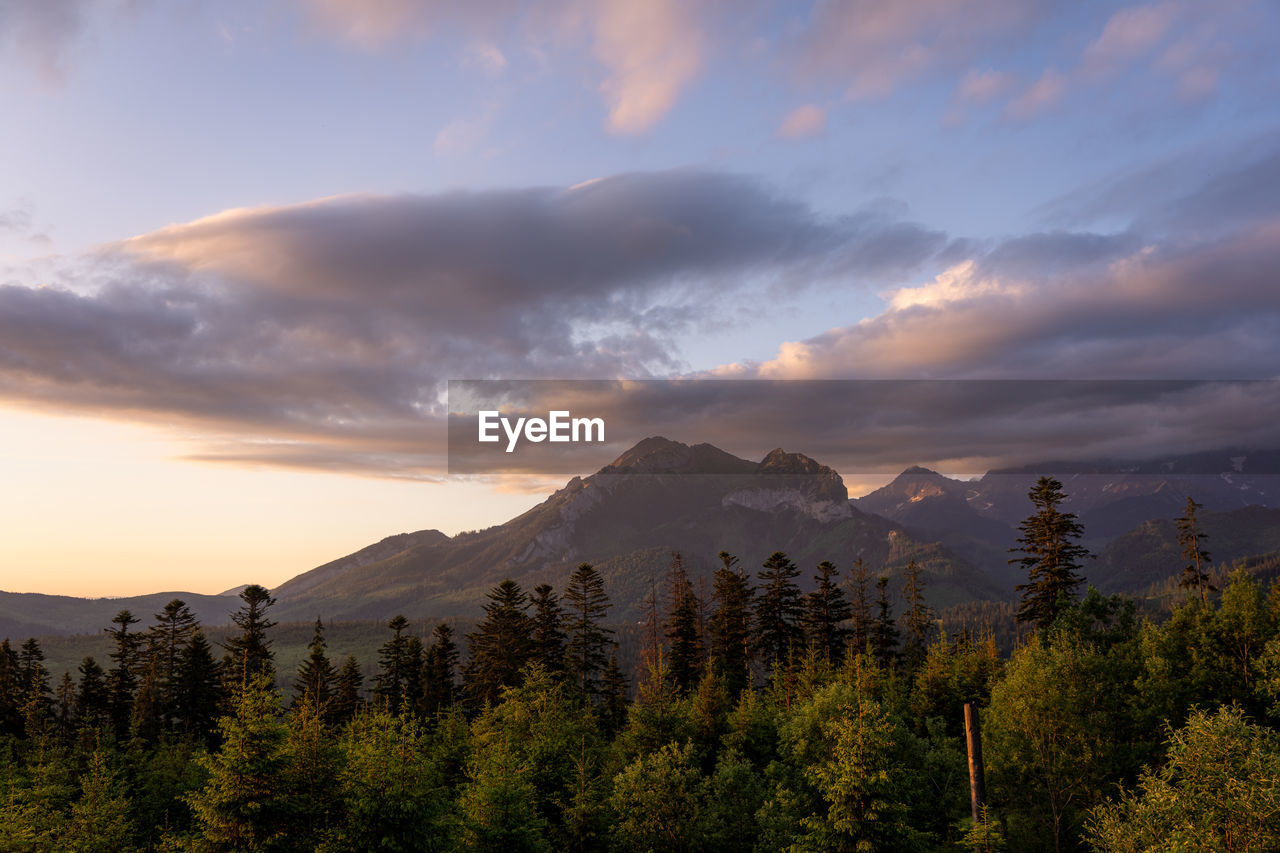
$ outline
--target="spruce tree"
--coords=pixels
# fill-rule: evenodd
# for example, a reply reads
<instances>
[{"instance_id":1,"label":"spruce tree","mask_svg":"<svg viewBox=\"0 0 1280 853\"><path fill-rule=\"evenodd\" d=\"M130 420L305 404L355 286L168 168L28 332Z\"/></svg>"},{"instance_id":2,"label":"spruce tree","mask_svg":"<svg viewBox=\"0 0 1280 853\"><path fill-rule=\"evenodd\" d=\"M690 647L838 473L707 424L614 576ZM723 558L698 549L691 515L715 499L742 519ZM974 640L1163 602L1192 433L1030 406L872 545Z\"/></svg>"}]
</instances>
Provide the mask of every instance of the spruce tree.
<instances>
[{"instance_id":1,"label":"spruce tree","mask_svg":"<svg viewBox=\"0 0 1280 853\"><path fill-rule=\"evenodd\" d=\"M748 577L741 567L738 558L722 550L718 555L722 564L716 571L713 580L713 609L708 628L708 641L712 669L723 682L730 696L736 698L750 683L751 613L754 593Z\"/></svg>"},{"instance_id":2,"label":"spruce tree","mask_svg":"<svg viewBox=\"0 0 1280 853\"><path fill-rule=\"evenodd\" d=\"M903 592L902 593L905 609L900 618L904 640L903 647L903 657L909 671L915 671L925 660L930 634L935 624L935 614L924 600L924 584L918 563L913 559L908 562L905 572Z\"/></svg>"},{"instance_id":3,"label":"spruce tree","mask_svg":"<svg viewBox=\"0 0 1280 853\"><path fill-rule=\"evenodd\" d=\"M855 653L866 653L871 635L872 618L869 585L869 574L863 558L859 557L854 562L849 575L851 632L850 633L850 643Z\"/></svg>"},{"instance_id":4,"label":"spruce tree","mask_svg":"<svg viewBox=\"0 0 1280 853\"><path fill-rule=\"evenodd\" d=\"M849 629L843 624L851 617L851 607L837 581L838 571L830 561L823 561L818 564L814 591L804 597L803 623L809 648L825 662L838 664L843 658L848 641Z\"/></svg>"},{"instance_id":5,"label":"spruce tree","mask_svg":"<svg viewBox=\"0 0 1280 853\"><path fill-rule=\"evenodd\" d=\"M176 718L180 729L191 737L209 739L216 723L223 698L219 667L210 645L201 629L197 627L179 656L176 690Z\"/></svg>"},{"instance_id":6,"label":"spruce tree","mask_svg":"<svg viewBox=\"0 0 1280 853\"><path fill-rule=\"evenodd\" d=\"M886 667L893 659L898 645L898 634L888 594L889 577L881 576L876 581L877 599L877 614L871 628L871 645L878 661Z\"/></svg>"},{"instance_id":7,"label":"spruce tree","mask_svg":"<svg viewBox=\"0 0 1280 853\"><path fill-rule=\"evenodd\" d=\"M389 621L387 627L393 632L392 637L379 648L378 670L374 680L374 694L382 706L393 715L399 714L406 697L406 684L409 674L409 661L407 639L403 634L408 624L407 619L402 615L397 615Z\"/></svg>"},{"instance_id":8,"label":"spruce tree","mask_svg":"<svg viewBox=\"0 0 1280 853\"><path fill-rule=\"evenodd\" d=\"M626 678L618 664L617 655L617 647L615 643L603 676L601 713L606 733L610 734L621 730L626 721L628 705L628 686Z\"/></svg>"},{"instance_id":9,"label":"spruce tree","mask_svg":"<svg viewBox=\"0 0 1280 853\"><path fill-rule=\"evenodd\" d=\"M565 613L550 584L539 584L533 591L530 601L533 608L532 625L532 640L533 656L551 676L558 678L566 672L565 648L567 637L565 631Z\"/></svg>"},{"instance_id":10,"label":"spruce tree","mask_svg":"<svg viewBox=\"0 0 1280 853\"><path fill-rule=\"evenodd\" d=\"M104 671L92 656L86 656L78 667L79 683L76 698L76 716L83 727L97 730L109 725L111 720L110 695L108 690Z\"/></svg>"},{"instance_id":11,"label":"spruce tree","mask_svg":"<svg viewBox=\"0 0 1280 853\"><path fill-rule=\"evenodd\" d=\"M402 708L420 713L424 710L425 698L424 674L425 666L425 655L421 638L415 634L409 636L405 642L405 668L404 695Z\"/></svg>"},{"instance_id":12,"label":"spruce tree","mask_svg":"<svg viewBox=\"0 0 1280 853\"><path fill-rule=\"evenodd\" d=\"M1028 495L1037 510L1019 525L1021 535L1010 552L1025 555L1008 561L1020 565L1028 572L1028 582L1015 587L1023 595L1017 613L1017 621L1034 623L1041 629L1047 628L1057 616L1064 602L1072 596L1084 579L1079 575L1080 561L1093 555L1076 542L1084 532L1074 513L1063 513L1058 508L1066 498L1060 482L1048 476L1041 476Z\"/></svg>"},{"instance_id":13,"label":"spruce tree","mask_svg":"<svg viewBox=\"0 0 1280 853\"><path fill-rule=\"evenodd\" d=\"M308 647L309 654L299 667L294 684L294 704L310 704L322 718L328 719L327 707L331 698L336 677L336 672L327 654L322 620L317 616L314 626L312 639Z\"/></svg>"},{"instance_id":14,"label":"spruce tree","mask_svg":"<svg viewBox=\"0 0 1280 853\"><path fill-rule=\"evenodd\" d=\"M195 616L181 599L174 598L159 613L155 614L156 623L148 631L148 654L154 659L157 669L161 717L167 729L171 728L176 702L175 695L180 655L198 624Z\"/></svg>"},{"instance_id":15,"label":"spruce tree","mask_svg":"<svg viewBox=\"0 0 1280 853\"><path fill-rule=\"evenodd\" d=\"M33 637L24 642L18 655L19 681L21 688L20 700L23 713L27 720L46 718L51 708L52 696L48 671L44 664L45 655L38 641Z\"/></svg>"},{"instance_id":16,"label":"spruce tree","mask_svg":"<svg viewBox=\"0 0 1280 853\"><path fill-rule=\"evenodd\" d=\"M274 655L271 649L271 643L267 638L267 631L276 624L266 616L266 610L276 602L266 588L256 584L246 586L239 596L244 604L231 616L234 623L242 632L222 645L227 653L224 660L228 683L234 691L262 673L274 679Z\"/></svg>"},{"instance_id":17,"label":"spruce tree","mask_svg":"<svg viewBox=\"0 0 1280 853\"><path fill-rule=\"evenodd\" d=\"M1198 590L1203 604L1207 604L1207 594L1216 590L1210 582L1207 567L1210 561L1210 553L1201 546L1208 537L1199 526L1196 513L1204 506L1188 496L1184 514L1175 521L1178 536L1177 540L1182 549L1182 556L1188 561L1183 569L1180 581L1181 588Z\"/></svg>"},{"instance_id":18,"label":"spruce tree","mask_svg":"<svg viewBox=\"0 0 1280 853\"><path fill-rule=\"evenodd\" d=\"M360 708L362 701L361 695L364 678L356 657L349 654L338 673L333 697L331 705L333 722L339 725L344 724L352 718Z\"/></svg>"},{"instance_id":19,"label":"spruce tree","mask_svg":"<svg viewBox=\"0 0 1280 853\"><path fill-rule=\"evenodd\" d=\"M784 552L774 552L763 564L763 569L759 574L760 585L755 602L756 642L762 661L767 670L773 671L787 662L793 648L801 642L803 636L799 621L802 612L801 593L795 581L801 572Z\"/></svg>"},{"instance_id":20,"label":"spruce tree","mask_svg":"<svg viewBox=\"0 0 1280 853\"><path fill-rule=\"evenodd\" d=\"M105 629L112 642L112 650L109 655L113 664L107 675L107 686L110 696L110 713L117 740L123 741L128 734L138 677L138 651L142 636L139 632L130 632L130 626L140 621L126 609L121 611L111 620L115 628Z\"/></svg>"},{"instance_id":21,"label":"spruce tree","mask_svg":"<svg viewBox=\"0 0 1280 853\"><path fill-rule=\"evenodd\" d=\"M6 637L0 644L0 734L9 735L16 737L22 734L23 725L21 712L23 691L21 685L20 668L17 654Z\"/></svg>"},{"instance_id":22,"label":"spruce tree","mask_svg":"<svg viewBox=\"0 0 1280 853\"><path fill-rule=\"evenodd\" d=\"M582 563L575 569L568 582L563 598L567 606L566 628L567 632L566 660L569 674L584 698L591 699L600 694L600 677L608 662L608 653L612 645L612 631L602 625L611 604L604 588L603 579L590 563Z\"/></svg>"},{"instance_id":23,"label":"spruce tree","mask_svg":"<svg viewBox=\"0 0 1280 853\"><path fill-rule=\"evenodd\" d=\"M521 670L532 658L532 621L527 613L528 603L526 594L514 580L505 579L488 593L482 622L467 637L470 650L470 660L466 669L466 683L469 696L475 704L496 703L504 687L515 686L521 682Z\"/></svg>"},{"instance_id":24,"label":"spruce tree","mask_svg":"<svg viewBox=\"0 0 1280 853\"><path fill-rule=\"evenodd\" d=\"M668 602L665 635L669 645L668 665L669 676L677 690L688 693L696 684L701 670L702 646L698 628L700 607L698 600L680 554L674 553L672 559L671 568L668 577L667 594Z\"/></svg>"},{"instance_id":25,"label":"spruce tree","mask_svg":"<svg viewBox=\"0 0 1280 853\"><path fill-rule=\"evenodd\" d=\"M457 646L453 639L453 629L446 623L440 622L432 632L432 642L427 651L424 661L424 710L428 713L438 713L452 706L456 697L456 688L455 677L458 667L459 655Z\"/></svg>"}]
</instances>

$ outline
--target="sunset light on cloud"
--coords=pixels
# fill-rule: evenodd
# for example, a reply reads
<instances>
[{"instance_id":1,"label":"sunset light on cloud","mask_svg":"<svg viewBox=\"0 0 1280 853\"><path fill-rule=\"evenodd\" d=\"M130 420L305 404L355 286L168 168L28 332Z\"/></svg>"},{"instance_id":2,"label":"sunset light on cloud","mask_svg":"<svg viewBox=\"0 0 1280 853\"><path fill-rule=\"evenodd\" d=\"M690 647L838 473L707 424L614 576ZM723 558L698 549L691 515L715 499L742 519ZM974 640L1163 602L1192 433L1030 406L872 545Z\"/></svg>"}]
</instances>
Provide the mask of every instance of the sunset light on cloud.
<instances>
[{"instance_id":1,"label":"sunset light on cloud","mask_svg":"<svg viewBox=\"0 0 1280 853\"><path fill-rule=\"evenodd\" d=\"M715 377L741 379L1275 379L1280 371L1280 65L1280 16L1265 0L1091 4L979 0L762 2L581 0L457 4L434 0L278 0L188 4L71 0L5 5L0 14L0 103L8 130L0 147L0 508L0 589L96 596L183 588L211 594L253 580L286 578L400 530L485 528L528 508L547 481L447 476L444 393L447 380ZM776 442L804 450L803 427Z\"/></svg>"}]
</instances>

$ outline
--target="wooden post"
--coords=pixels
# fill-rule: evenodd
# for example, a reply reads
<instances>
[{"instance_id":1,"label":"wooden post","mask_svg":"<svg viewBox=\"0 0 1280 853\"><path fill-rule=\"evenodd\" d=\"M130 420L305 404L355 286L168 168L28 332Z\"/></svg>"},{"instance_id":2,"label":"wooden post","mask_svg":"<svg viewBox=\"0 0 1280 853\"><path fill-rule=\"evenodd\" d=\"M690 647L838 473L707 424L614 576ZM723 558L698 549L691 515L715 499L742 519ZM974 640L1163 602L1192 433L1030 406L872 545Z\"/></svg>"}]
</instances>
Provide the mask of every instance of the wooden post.
<instances>
[{"instance_id":1,"label":"wooden post","mask_svg":"<svg viewBox=\"0 0 1280 853\"><path fill-rule=\"evenodd\" d=\"M985 798L984 772L982 755L981 738L977 709L970 703L964 703L964 717L970 781L972 816L975 825L981 821L982 808Z\"/></svg>"}]
</instances>

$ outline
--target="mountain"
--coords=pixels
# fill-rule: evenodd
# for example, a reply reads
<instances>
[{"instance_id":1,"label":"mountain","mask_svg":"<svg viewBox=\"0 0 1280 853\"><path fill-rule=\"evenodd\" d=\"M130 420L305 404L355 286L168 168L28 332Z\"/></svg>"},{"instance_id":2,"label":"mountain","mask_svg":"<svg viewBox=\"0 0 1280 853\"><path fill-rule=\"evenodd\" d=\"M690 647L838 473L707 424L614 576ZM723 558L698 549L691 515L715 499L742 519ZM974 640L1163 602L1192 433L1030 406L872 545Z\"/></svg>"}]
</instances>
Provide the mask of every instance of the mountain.
<instances>
[{"instance_id":1,"label":"mountain","mask_svg":"<svg viewBox=\"0 0 1280 853\"><path fill-rule=\"evenodd\" d=\"M808 578L817 562L828 558L844 568L860 555L873 571L895 574L913 557L924 567L932 600L941 605L974 598L1001 598L1006 591L970 563L932 542L915 538L893 521L864 513L848 500L847 490L836 471L804 455L775 449L758 462L747 461L707 444L689 445L656 436L644 440L593 475L575 478L536 507L502 525L449 538L433 536L385 558L370 561L347 557L294 578L276 590L278 619L385 618L398 611L417 618L477 613L489 588L509 576L528 589L543 581L560 588L578 562L593 562L605 577L617 618L637 618L641 600L661 584L674 552L681 552L693 576L709 579L721 549L736 554L752 570L775 550L787 551Z\"/></svg>"},{"instance_id":2,"label":"mountain","mask_svg":"<svg viewBox=\"0 0 1280 853\"><path fill-rule=\"evenodd\" d=\"M1014 527L998 519L982 515L968 499L972 484L949 478L927 468L914 466L907 469L889 484L854 501L855 506L866 512L884 517L902 525L912 538L938 542L973 564L986 568L991 577L1007 589L1024 579L1019 572L1008 565L1008 550L1018 535Z\"/></svg>"},{"instance_id":3,"label":"mountain","mask_svg":"<svg viewBox=\"0 0 1280 853\"><path fill-rule=\"evenodd\" d=\"M1007 562L1018 524L1032 511L1026 493L1042 472L1062 479L1069 497L1065 508L1080 515L1089 547L1100 555L1084 569L1088 578L1107 590L1140 593L1181 570L1170 530L1189 493L1203 503L1215 561L1258 557L1280 549L1280 454L1229 451L1142 462L1047 463L993 471L974 481L957 481L925 468L911 467L885 487L853 501L836 471L803 454L774 449L758 462L743 459L710 445L646 438L592 475L574 478L534 508L500 525L451 537L432 529L394 535L295 577L273 591L278 600L272 616L280 621L385 620L400 612L412 619L476 618L491 586L510 576L527 589L545 581L560 589L578 562L593 562L604 576L618 622L639 618L641 601L662 583L674 551L680 551L691 574L708 588L719 550L735 553L752 572L775 550L787 551L808 583L817 562L829 558L843 571L861 557L873 574L897 575L911 558L923 566L930 602L939 608L970 601L1008 601L1021 577ZM239 604L237 588L217 597L174 592L110 600L0 592L0 637L99 632L121 608L147 619L173 597L185 599L207 625L225 624Z\"/></svg>"},{"instance_id":4,"label":"mountain","mask_svg":"<svg viewBox=\"0 0 1280 853\"><path fill-rule=\"evenodd\" d=\"M201 622L216 625L228 623L230 614L237 610L241 602L235 594L211 596L185 592L166 592L127 597L87 599L78 597L27 593L0 592L0 638L23 639L27 637L61 634L96 633L111 625L111 619L121 610L128 609L145 624L173 598L182 598Z\"/></svg>"}]
</instances>

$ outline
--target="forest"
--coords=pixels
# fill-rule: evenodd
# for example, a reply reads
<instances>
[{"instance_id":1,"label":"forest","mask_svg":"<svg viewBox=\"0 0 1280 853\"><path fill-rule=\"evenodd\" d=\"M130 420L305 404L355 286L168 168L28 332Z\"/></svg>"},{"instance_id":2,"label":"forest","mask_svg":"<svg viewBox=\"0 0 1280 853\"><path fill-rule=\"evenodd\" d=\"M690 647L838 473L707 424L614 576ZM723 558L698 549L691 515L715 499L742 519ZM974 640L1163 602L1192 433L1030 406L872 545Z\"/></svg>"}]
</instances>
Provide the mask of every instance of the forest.
<instances>
[{"instance_id":1,"label":"forest","mask_svg":"<svg viewBox=\"0 0 1280 853\"><path fill-rule=\"evenodd\" d=\"M1005 652L991 629L943 631L917 566L910 564L893 589L858 560L819 563L810 576L780 551L752 570L724 551L708 589L692 581L678 554L647 602L640 664L620 667L605 581L589 563L580 564L559 592L545 583L527 591L511 578L493 587L476 628L460 638L448 622L419 637L402 616L390 619L370 683L357 659L331 660L317 619L309 656L295 672L278 672L272 650L271 592L259 585L244 588L230 639L215 646L182 600L174 600L147 625L125 610L109 626L110 660L83 659L75 672L52 678L37 640L0 644L0 851L1000 851L1280 851L1280 581L1215 568L1191 498L1177 524L1181 601L1169 614L1145 614L1137 600L1101 594L1087 584L1081 525L1063 506L1062 483L1042 477L1010 554L1028 578L1016 591L1019 640ZM964 705L979 708L987 800L972 817Z\"/></svg>"}]
</instances>

